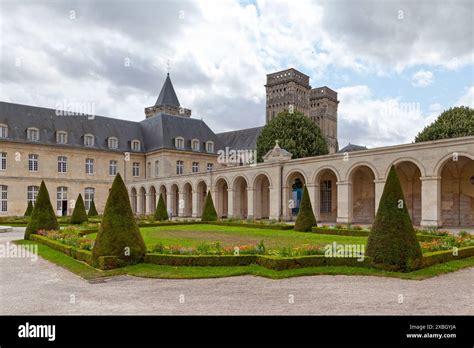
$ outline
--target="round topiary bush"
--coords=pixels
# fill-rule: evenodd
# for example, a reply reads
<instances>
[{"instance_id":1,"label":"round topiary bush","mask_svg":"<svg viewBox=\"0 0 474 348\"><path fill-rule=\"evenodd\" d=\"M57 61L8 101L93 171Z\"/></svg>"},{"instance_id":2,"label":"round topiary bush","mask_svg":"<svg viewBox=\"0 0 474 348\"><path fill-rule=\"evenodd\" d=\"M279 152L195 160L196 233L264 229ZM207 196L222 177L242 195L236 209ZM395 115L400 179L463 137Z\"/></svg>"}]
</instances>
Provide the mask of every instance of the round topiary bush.
<instances>
[{"instance_id":1,"label":"round topiary bush","mask_svg":"<svg viewBox=\"0 0 474 348\"><path fill-rule=\"evenodd\" d=\"M158 204L154 214L154 219L160 221L165 221L169 219L164 200L163 195L160 193Z\"/></svg>"},{"instance_id":2,"label":"round topiary bush","mask_svg":"<svg viewBox=\"0 0 474 348\"><path fill-rule=\"evenodd\" d=\"M217 213L215 209L210 191L208 191L206 198L202 215L201 220L202 221L216 221L218 220Z\"/></svg>"},{"instance_id":3,"label":"round topiary bush","mask_svg":"<svg viewBox=\"0 0 474 348\"><path fill-rule=\"evenodd\" d=\"M49 194L44 181L42 181L38 193L35 206L34 206L29 223L28 224L25 231L24 239L29 239L30 234L35 234L39 230L59 230L59 225L55 213L51 204Z\"/></svg>"},{"instance_id":4,"label":"round topiary bush","mask_svg":"<svg viewBox=\"0 0 474 348\"><path fill-rule=\"evenodd\" d=\"M92 200L90 204L89 210L88 213L88 217L94 217L98 216L98 213L96 209L94 200Z\"/></svg>"},{"instance_id":5,"label":"round topiary bush","mask_svg":"<svg viewBox=\"0 0 474 348\"><path fill-rule=\"evenodd\" d=\"M294 230L297 231L307 232L311 232L313 226L317 226L317 224L313 211L308 191L305 185L304 188L299 210L295 223Z\"/></svg>"},{"instance_id":6,"label":"round topiary bush","mask_svg":"<svg viewBox=\"0 0 474 348\"><path fill-rule=\"evenodd\" d=\"M88 218L83 199L81 194L79 194L70 220L71 224L80 224L88 221Z\"/></svg>"},{"instance_id":7,"label":"round topiary bush","mask_svg":"<svg viewBox=\"0 0 474 348\"><path fill-rule=\"evenodd\" d=\"M116 256L119 260L120 265L134 263L142 260L146 251L146 246L135 219L130 205L130 201L126 187L120 175L118 173L115 178L107 200L99 230L94 245L92 252L92 259L94 264L97 265L99 256Z\"/></svg>"},{"instance_id":8,"label":"round topiary bush","mask_svg":"<svg viewBox=\"0 0 474 348\"><path fill-rule=\"evenodd\" d=\"M367 249L367 255L371 257L374 263L380 265L384 268L389 270L408 271L416 269L420 267L422 262L422 252L413 227L404 198L403 192L394 166L392 166L388 175L373 226L368 238Z\"/></svg>"}]
</instances>

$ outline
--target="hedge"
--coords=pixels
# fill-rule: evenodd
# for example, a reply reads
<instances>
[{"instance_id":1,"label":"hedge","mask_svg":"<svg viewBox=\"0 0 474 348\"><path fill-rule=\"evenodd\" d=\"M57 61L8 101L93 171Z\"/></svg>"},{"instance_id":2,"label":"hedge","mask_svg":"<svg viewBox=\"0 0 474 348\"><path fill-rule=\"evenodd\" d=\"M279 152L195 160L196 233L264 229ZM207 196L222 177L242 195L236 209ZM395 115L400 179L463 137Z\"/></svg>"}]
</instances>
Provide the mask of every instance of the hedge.
<instances>
[{"instance_id":1,"label":"hedge","mask_svg":"<svg viewBox=\"0 0 474 348\"><path fill-rule=\"evenodd\" d=\"M222 221L218 221L216 222L207 222L207 224L215 225L230 226L237 227L258 228L263 229L282 230L289 230L293 229L293 225L276 225L268 224L248 223L228 222Z\"/></svg>"},{"instance_id":2,"label":"hedge","mask_svg":"<svg viewBox=\"0 0 474 348\"><path fill-rule=\"evenodd\" d=\"M257 255L241 255L237 256L231 255L174 255L151 253L147 253L145 256L144 262L153 264L177 266L246 266L257 262Z\"/></svg>"},{"instance_id":3,"label":"hedge","mask_svg":"<svg viewBox=\"0 0 474 348\"><path fill-rule=\"evenodd\" d=\"M343 229L332 228L320 227L312 227L312 232L320 234L338 235L353 236L368 236L370 232L370 231L365 230Z\"/></svg>"},{"instance_id":4,"label":"hedge","mask_svg":"<svg viewBox=\"0 0 474 348\"><path fill-rule=\"evenodd\" d=\"M450 261L469 257L474 256L474 247L464 247L458 249L458 256L453 255L453 250L440 251L428 253L423 254L423 268L431 266L435 264L442 263Z\"/></svg>"},{"instance_id":5,"label":"hedge","mask_svg":"<svg viewBox=\"0 0 474 348\"><path fill-rule=\"evenodd\" d=\"M365 256L363 261L358 261L357 257L350 258L332 257L326 257L323 255L312 255L310 256L304 256L280 258L273 256L259 256L257 262L260 265L267 268L275 270L281 270L288 269L309 267L332 266L364 267L371 267L371 259Z\"/></svg>"},{"instance_id":6,"label":"hedge","mask_svg":"<svg viewBox=\"0 0 474 348\"><path fill-rule=\"evenodd\" d=\"M206 224L206 222L196 221L191 221L187 222L172 222L152 223L146 223L140 222L138 223L138 227L149 227L168 226L188 225L199 224Z\"/></svg>"}]
</instances>

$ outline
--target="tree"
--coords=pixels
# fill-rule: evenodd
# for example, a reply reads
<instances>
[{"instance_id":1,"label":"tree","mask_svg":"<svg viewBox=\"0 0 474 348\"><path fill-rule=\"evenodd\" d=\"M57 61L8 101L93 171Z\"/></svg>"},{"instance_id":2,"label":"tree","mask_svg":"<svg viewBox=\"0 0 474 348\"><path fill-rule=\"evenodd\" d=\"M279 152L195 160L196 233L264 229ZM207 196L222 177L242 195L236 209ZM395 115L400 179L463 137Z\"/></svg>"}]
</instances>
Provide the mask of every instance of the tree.
<instances>
[{"instance_id":1,"label":"tree","mask_svg":"<svg viewBox=\"0 0 474 348\"><path fill-rule=\"evenodd\" d=\"M466 106L457 107L451 108L445 111L432 123L419 132L415 139L415 142L419 142L435 140L449 138L453 138L474 135L474 109Z\"/></svg>"},{"instance_id":2,"label":"tree","mask_svg":"<svg viewBox=\"0 0 474 348\"><path fill-rule=\"evenodd\" d=\"M44 181L42 181L38 193L37 197L36 202L33 209L30 220L25 230L24 239L29 239L31 234L35 234L39 230L59 230L59 225L55 213L51 204L49 194Z\"/></svg>"},{"instance_id":3,"label":"tree","mask_svg":"<svg viewBox=\"0 0 474 348\"><path fill-rule=\"evenodd\" d=\"M367 249L367 255L372 257L374 263L381 265L390 270L394 270L409 271L420 267L422 260L422 252L418 241L407 209L400 182L394 166L392 166L386 181L375 220L368 238Z\"/></svg>"},{"instance_id":4,"label":"tree","mask_svg":"<svg viewBox=\"0 0 474 348\"><path fill-rule=\"evenodd\" d=\"M160 221L165 221L169 219L164 200L163 195L160 193L158 204L154 214L154 219Z\"/></svg>"},{"instance_id":5,"label":"tree","mask_svg":"<svg viewBox=\"0 0 474 348\"><path fill-rule=\"evenodd\" d=\"M279 113L277 117L273 118L262 130L257 139L257 147L258 161L261 162L264 155L275 146L277 139L280 147L292 153L293 158L300 158L328 154L328 149L326 141L321 132L319 126L303 114L299 112L295 112L291 113L285 110Z\"/></svg>"},{"instance_id":6,"label":"tree","mask_svg":"<svg viewBox=\"0 0 474 348\"><path fill-rule=\"evenodd\" d=\"M115 256L119 258L119 264L125 264L134 263L142 260L146 251L146 246L134 217L130 204L128 193L120 174L117 174L112 185L105 207L102 219L92 252L92 258L95 265L100 256Z\"/></svg>"},{"instance_id":7,"label":"tree","mask_svg":"<svg viewBox=\"0 0 474 348\"><path fill-rule=\"evenodd\" d=\"M202 215L201 220L202 221L216 221L218 220L217 213L215 209L214 205L210 191L208 191L206 198Z\"/></svg>"},{"instance_id":8,"label":"tree","mask_svg":"<svg viewBox=\"0 0 474 348\"><path fill-rule=\"evenodd\" d=\"M33 209L33 204L31 200L28 203L27 208L24 214L25 217L27 217L31 216Z\"/></svg>"},{"instance_id":9,"label":"tree","mask_svg":"<svg viewBox=\"0 0 474 348\"><path fill-rule=\"evenodd\" d=\"M88 213L88 217L94 217L98 216L98 213L96 209L94 200L92 200L90 204L89 210Z\"/></svg>"},{"instance_id":10,"label":"tree","mask_svg":"<svg viewBox=\"0 0 474 348\"><path fill-rule=\"evenodd\" d=\"M88 221L88 218L83 199L81 194L79 194L78 198L77 198L73 212L70 221L73 224L80 224Z\"/></svg>"},{"instance_id":11,"label":"tree","mask_svg":"<svg viewBox=\"0 0 474 348\"><path fill-rule=\"evenodd\" d=\"M295 223L294 230L304 232L311 232L313 226L317 226L317 224L313 211L308 191L306 186L304 186L303 194L301 200L298 214Z\"/></svg>"}]
</instances>

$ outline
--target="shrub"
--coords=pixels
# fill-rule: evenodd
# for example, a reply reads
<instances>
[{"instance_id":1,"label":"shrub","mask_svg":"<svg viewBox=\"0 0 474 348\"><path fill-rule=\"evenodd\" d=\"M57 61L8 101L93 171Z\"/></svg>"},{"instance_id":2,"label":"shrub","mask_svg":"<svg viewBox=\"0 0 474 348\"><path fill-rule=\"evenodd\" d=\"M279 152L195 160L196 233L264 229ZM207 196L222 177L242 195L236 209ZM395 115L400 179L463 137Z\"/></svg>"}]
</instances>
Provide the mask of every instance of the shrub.
<instances>
[{"instance_id":1,"label":"shrub","mask_svg":"<svg viewBox=\"0 0 474 348\"><path fill-rule=\"evenodd\" d=\"M304 188L300 206L297 218L295 223L294 230L297 231L307 232L311 232L313 226L317 226L316 220L314 215L307 187L305 186Z\"/></svg>"},{"instance_id":2,"label":"shrub","mask_svg":"<svg viewBox=\"0 0 474 348\"><path fill-rule=\"evenodd\" d=\"M70 222L73 224L80 224L88 221L88 218L83 199L81 194L79 194L71 217Z\"/></svg>"},{"instance_id":3,"label":"shrub","mask_svg":"<svg viewBox=\"0 0 474 348\"><path fill-rule=\"evenodd\" d=\"M367 255L371 257L375 263L385 266L389 269L407 271L421 267L422 254L420 246L415 233L405 202L401 186L394 166L392 166L388 175L373 226L368 238L367 249Z\"/></svg>"},{"instance_id":4,"label":"shrub","mask_svg":"<svg viewBox=\"0 0 474 348\"><path fill-rule=\"evenodd\" d=\"M169 219L164 200L163 195L160 193L158 204L154 214L154 219L160 221L165 221Z\"/></svg>"},{"instance_id":5,"label":"shrub","mask_svg":"<svg viewBox=\"0 0 474 348\"><path fill-rule=\"evenodd\" d=\"M134 217L130 204L128 193L120 174L117 174L112 185L106 204L101 224L95 242L92 252L93 263L97 263L99 257L104 256L116 256L121 264L133 263L142 260L146 251L146 247L144 241Z\"/></svg>"},{"instance_id":6,"label":"shrub","mask_svg":"<svg viewBox=\"0 0 474 348\"><path fill-rule=\"evenodd\" d=\"M27 207L26 212L25 210L24 216L27 217L31 216L33 209L33 205L32 201L29 201Z\"/></svg>"},{"instance_id":7,"label":"shrub","mask_svg":"<svg viewBox=\"0 0 474 348\"><path fill-rule=\"evenodd\" d=\"M92 200L90 204L89 210L88 213L88 217L94 217L98 216L98 213L96 209L94 200Z\"/></svg>"},{"instance_id":8,"label":"shrub","mask_svg":"<svg viewBox=\"0 0 474 348\"><path fill-rule=\"evenodd\" d=\"M215 209L214 205L210 191L208 191L206 198L202 215L201 221L216 221L218 220L217 213Z\"/></svg>"},{"instance_id":9,"label":"shrub","mask_svg":"<svg viewBox=\"0 0 474 348\"><path fill-rule=\"evenodd\" d=\"M44 181L42 181L40 187L37 197L35 205L29 222L26 228L25 232L24 239L29 239L30 234L35 234L39 230L43 229L48 230L59 230L59 225L57 219L50 201L49 194Z\"/></svg>"}]
</instances>

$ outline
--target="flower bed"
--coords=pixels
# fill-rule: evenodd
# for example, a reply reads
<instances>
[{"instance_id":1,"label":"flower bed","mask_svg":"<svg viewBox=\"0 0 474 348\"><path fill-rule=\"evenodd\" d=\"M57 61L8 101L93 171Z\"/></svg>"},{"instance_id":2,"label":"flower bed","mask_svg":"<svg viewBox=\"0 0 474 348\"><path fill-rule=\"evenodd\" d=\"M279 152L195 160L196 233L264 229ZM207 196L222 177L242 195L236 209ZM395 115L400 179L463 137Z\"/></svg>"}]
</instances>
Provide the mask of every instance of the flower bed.
<instances>
[{"instance_id":1,"label":"flower bed","mask_svg":"<svg viewBox=\"0 0 474 348\"><path fill-rule=\"evenodd\" d=\"M242 222L234 221L216 221L214 222L207 222L207 224L226 226L242 227L255 228L267 229L280 230L289 230L293 229L293 225L292 225L277 223L252 222L240 221Z\"/></svg>"},{"instance_id":2,"label":"flower bed","mask_svg":"<svg viewBox=\"0 0 474 348\"><path fill-rule=\"evenodd\" d=\"M451 250L455 247L457 248L474 246L474 238L470 235L449 235L445 237L438 237L429 241L421 242L420 243L421 248L424 253L429 252L441 251L446 250Z\"/></svg>"},{"instance_id":3,"label":"flower bed","mask_svg":"<svg viewBox=\"0 0 474 348\"><path fill-rule=\"evenodd\" d=\"M356 236L368 236L370 232L369 230L351 229L347 228L327 227L313 227L311 231L315 233L326 234L335 235Z\"/></svg>"},{"instance_id":4,"label":"flower bed","mask_svg":"<svg viewBox=\"0 0 474 348\"><path fill-rule=\"evenodd\" d=\"M46 237L48 239L53 240L68 246L83 250L92 250L94 240L92 239L81 237L80 233L83 232L77 228L69 228L58 231L50 230L52 231L39 230L37 233L38 235Z\"/></svg>"}]
</instances>

